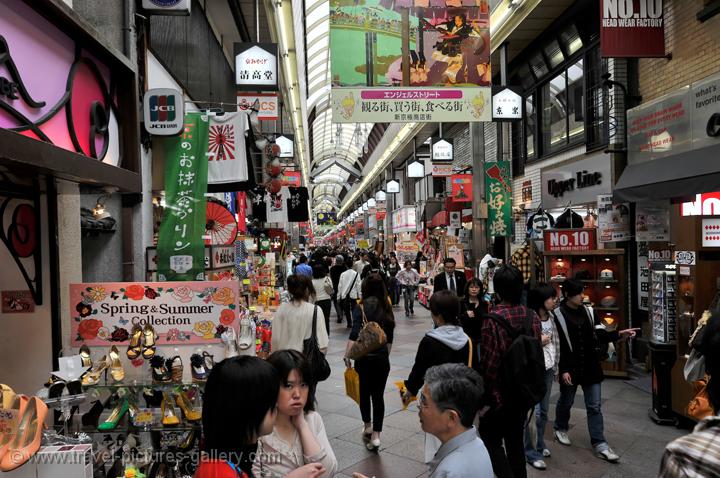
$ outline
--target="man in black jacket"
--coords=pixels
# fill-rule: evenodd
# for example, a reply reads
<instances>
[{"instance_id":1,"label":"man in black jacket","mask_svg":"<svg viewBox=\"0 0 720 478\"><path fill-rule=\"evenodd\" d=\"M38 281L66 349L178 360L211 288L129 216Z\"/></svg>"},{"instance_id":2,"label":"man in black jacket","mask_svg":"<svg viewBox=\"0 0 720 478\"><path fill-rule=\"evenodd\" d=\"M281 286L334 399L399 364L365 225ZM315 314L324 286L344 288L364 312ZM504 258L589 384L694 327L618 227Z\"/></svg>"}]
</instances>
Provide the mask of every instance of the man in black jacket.
<instances>
[{"instance_id":1,"label":"man in black jacket","mask_svg":"<svg viewBox=\"0 0 720 478\"><path fill-rule=\"evenodd\" d=\"M465 289L466 281L464 273L455 270L456 262L452 257L449 257L444 260L443 266L445 271L434 277L433 284L434 286L433 293L443 290L450 290L454 292L459 296L463 294Z\"/></svg>"},{"instance_id":2,"label":"man in black jacket","mask_svg":"<svg viewBox=\"0 0 720 478\"><path fill-rule=\"evenodd\" d=\"M596 456L610 462L617 462L620 458L609 446L604 436L604 426L601 408L601 384L603 377L601 362L604 358L600 352L600 346L626 338L634 337L638 329L627 329L613 332L607 331L602 323L596 319L591 308L583 305L583 295L584 287L582 283L574 280L566 280L563 284L563 301L560 307L555 310L556 324L560 338L560 355L559 370L560 396L557 404L554 436L557 441L566 446L572 445L567 433L569 426L570 412L573 404L578 385L582 387L586 406L588 427L593 448Z\"/></svg>"},{"instance_id":3,"label":"man in black jacket","mask_svg":"<svg viewBox=\"0 0 720 478\"><path fill-rule=\"evenodd\" d=\"M333 286L332 300L338 317L337 322L341 323L343 319L343 307L338 298L338 290L340 275L347 270L345 263L345 259L343 255L337 254L334 265L330 269L330 275Z\"/></svg>"}]
</instances>

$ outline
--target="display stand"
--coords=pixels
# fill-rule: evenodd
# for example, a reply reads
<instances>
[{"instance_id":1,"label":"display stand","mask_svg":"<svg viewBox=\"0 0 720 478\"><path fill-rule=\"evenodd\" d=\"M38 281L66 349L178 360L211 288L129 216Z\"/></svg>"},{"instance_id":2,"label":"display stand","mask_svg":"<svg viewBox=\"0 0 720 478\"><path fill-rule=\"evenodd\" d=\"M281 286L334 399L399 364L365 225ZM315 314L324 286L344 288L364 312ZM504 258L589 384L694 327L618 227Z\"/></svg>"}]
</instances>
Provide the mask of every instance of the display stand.
<instances>
[{"instance_id":1,"label":"display stand","mask_svg":"<svg viewBox=\"0 0 720 478\"><path fill-rule=\"evenodd\" d=\"M599 250L556 252L548 251L544 253L545 261L546 281L557 287L559 296L561 296L562 283L568 278L585 277L579 280L585 285L585 302L593 307L594 313L610 331L627 328L627 309L625 295L627 289L624 257L625 251L621 249L605 249ZM605 376L628 377L626 363L628 351L626 342L619 342L615 345L617 354L602 362L602 366Z\"/></svg>"}]
</instances>

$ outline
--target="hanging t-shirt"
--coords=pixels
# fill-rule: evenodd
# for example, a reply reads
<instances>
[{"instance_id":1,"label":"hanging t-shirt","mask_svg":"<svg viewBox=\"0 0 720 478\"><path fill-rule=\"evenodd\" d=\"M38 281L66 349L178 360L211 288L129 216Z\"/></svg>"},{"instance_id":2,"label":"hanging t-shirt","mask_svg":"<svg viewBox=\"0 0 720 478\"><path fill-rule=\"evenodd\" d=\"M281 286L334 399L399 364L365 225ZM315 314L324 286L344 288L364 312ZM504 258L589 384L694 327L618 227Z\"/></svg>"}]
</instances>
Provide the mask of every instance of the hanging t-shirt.
<instances>
[{"instance_id":1,"label":"hanging t-shirt","mask_svg":"<svg viewBox=\"0 0 720 478\"><path fill-rule=\"evenodd\" d=\"M288 187L289 195L287 201L287 214L289 222L303 222L309 220L309 215L308 206L309 196L307 188L303 187Z\"/></svg>"},{"instance_id":2,"label":"hanging t-shirt","mask_svg":"<svg viewBox=\"0 0 720 478\"><path fill-rule=\"evenodd\" d=\"M570 209L568 209L559 216L556 222L555 228L560 229L583 228L584 224L583 218L578 214Z\"/></svg>"},{"instance_id":3,"label":"hanging t-shirt","mask_svg":"<svg viewBox=\"0 0 720 478\"><path fill-rule=\"evenodd\" d=\"M262 222L267 222L266 190L261 187L257 187L252 191L253 197L251 202L252 206L252 217Z\"/></svg>"},{"instance_id":4,"label":"hanging t-shirt","mask_svg":"<svg viewBox=\"0 0 720 478\"><path fill-rule=\"evenodd\" d=\"M248 181L248 166L245 136L248 129L247 113L243 112L227 113L221 115L210 115L208 152L212 154L208 158L208 184L220 184L225 185ZM233 188L225 188L229 190Z\"/></svg>"},{"instance_id":5,"label":"hanging t-shirt","mask_svg":"<svg viewBox=\"0 0 720 478\"><path fill-rule=\"evenodd\" d=\"M287 200L289 196L288 187L285 186L277 193L268 192L267 201L267 215L266 222L283 224L288 222L288 217Z\"/></svg>"}]
</instances>

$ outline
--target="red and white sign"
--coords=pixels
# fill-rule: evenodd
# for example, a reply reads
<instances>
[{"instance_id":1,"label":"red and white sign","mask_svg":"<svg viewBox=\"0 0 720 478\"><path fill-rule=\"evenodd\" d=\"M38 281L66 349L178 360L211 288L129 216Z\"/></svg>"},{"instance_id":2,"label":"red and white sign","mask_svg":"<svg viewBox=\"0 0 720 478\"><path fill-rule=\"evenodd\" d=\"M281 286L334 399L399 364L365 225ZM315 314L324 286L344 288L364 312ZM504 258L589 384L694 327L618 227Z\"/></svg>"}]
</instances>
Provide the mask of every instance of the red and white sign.
<instances>
[{"instance_id":1,"label":"red and white sign","mask_svg":"<svg viewBox=\"0 0 720 478\"><path fill-rule=\"evenodd\" d=\"M597 244L596 229L589 229L545 230L544 235L545 251L550 252L580 252L593 250L597 249Z\"/></svg>"},{"instance_id":2,"label":"red and white sign","mask_svg":"<svg viewBox=\"0 0 720 478\"><path fill-rule=\"evenodd\" d=\"M452 176L453 168L452 164L440 163L432 163L431 173L433 177L447 177Z\"/></svg>"},{"instance_id":3,"label":"red and white sign","mask_svg":"<svg viewBox=\"0 0 720 478\"><path fill-rule=\"evenodd\" d=\"M711 193L697 194L694 202L681 203L681 216L713 216L720 215L720 192L713 192Z\"/></svg>"},{"instance_id":4,"label":"red and white sign","mask_svg":"<svg viewBox=\"0 0 720 478\"><path fill-rule=\"evenodd\" d=\"M711 219L702 219L702 247L720 247L720 219Z\"/></svg>"},{"instance_id":5,"label":"red and white sign","mask_svg":"<svg viewBox=\"0 0 720 478\"><path fill-rule=\"evenodd\" d=\"M601 34L601 57L632 57L636 58L651 57L665 57L663 0L600 0Z\"/></svg>"},{"instance_id":6,"label":"red and white sign","mask_svg":"<svg viewBox=\"0 0 720 478\"><path fill-rule=\"evenodd\" d=\"M263 120L274 121L278 119L278 114L279 110L278 105L278 98L276 93L268 94L237 93L237 102L238 108L242 111L246 111L252 108L256 101L258 102L258 119Z\"/></svg>"},{"instance_id":7,"label":"red and white sign","mask_svg":"<svg viewBox=\"0 0 720 478\"><path fill-rule=\"evenodd\" d=\"M292 171L284 170L282 174L282 180L284 185L296 187L301 187L301 171Z\"/></svg>"}]
</instances>

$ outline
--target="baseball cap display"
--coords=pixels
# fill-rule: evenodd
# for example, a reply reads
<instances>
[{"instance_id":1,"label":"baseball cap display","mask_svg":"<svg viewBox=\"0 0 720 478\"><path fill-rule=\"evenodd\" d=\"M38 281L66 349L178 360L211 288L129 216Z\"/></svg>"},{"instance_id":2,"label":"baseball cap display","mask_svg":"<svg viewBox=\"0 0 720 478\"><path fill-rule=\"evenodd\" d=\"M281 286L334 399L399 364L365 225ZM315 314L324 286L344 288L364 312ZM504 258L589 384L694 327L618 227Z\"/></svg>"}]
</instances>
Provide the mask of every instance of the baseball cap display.
<instances>
[{"instance_id":1,"label":"baseball cap display","mask_svg":"<svg viewBox=\"0 0 720 478\"><path fill-rule=\"evenodd\" d=\"M616 297L609 295L607 295L602 298L600 302L603 307L612 307L616 305L616 301L617 301Z\"/></svg>"},{"instance_id":2,"label":"baseball cap display","mask_svg":"<svg viewBox=\"0 0 720 478\"><path fill-rule=\"evenodd\" d=\"M600 279L612 280L614 278L613 271L609 269L603 269L600 273Z\"/></svg>"}]
</instances>

